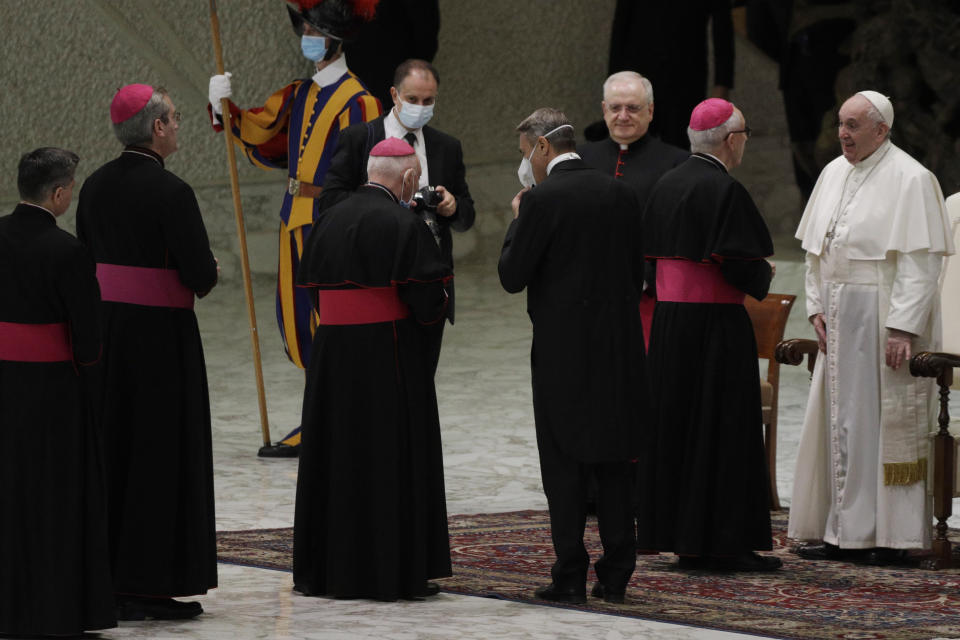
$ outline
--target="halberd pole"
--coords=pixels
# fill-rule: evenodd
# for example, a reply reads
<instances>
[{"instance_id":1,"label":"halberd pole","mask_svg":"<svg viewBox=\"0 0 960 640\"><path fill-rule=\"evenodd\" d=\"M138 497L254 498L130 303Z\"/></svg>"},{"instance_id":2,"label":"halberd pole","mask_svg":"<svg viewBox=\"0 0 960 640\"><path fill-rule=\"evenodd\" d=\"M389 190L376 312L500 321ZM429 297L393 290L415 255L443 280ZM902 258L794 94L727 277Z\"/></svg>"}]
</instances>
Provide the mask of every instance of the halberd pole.
<instances>
[{"instance_id":1,"label":"halberd pole","mask_svg":"<svg viewBox=\"0 0 960 640\"><path fill-rule=\"evenodd\" d=\"M241 261L250 328L251 343L254 361L263 444L268 447L271 443L267 412L259 342L244 222L239 186L239 180L230 117L229 99L223 98L221 102L224 129L237 230L241 253ZM224 74L224 65L216 0L209 0L212 35L218 73Z\"/></svg>"}]
</instances>

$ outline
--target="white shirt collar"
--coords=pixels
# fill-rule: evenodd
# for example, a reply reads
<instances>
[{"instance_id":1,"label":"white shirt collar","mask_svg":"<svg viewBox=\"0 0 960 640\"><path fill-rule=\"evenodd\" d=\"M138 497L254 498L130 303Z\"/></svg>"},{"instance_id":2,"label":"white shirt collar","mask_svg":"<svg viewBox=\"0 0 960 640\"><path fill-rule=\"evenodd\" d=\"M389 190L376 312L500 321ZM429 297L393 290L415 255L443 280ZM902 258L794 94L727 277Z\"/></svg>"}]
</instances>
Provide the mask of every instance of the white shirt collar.
<instances>
[{"instance_id":1,"label":"white shirt collar","mask_svg":"<svg viewBox=\"0 0 960 640\"><path fill-rule=\"evenodd\" d=\"M343 76L348 70L347 63L345 57L342 55L321 70L316 72L312 77L313 82L319 86L324 87L333 84Z\"/></svg>"},{"instance_id":2,"label":"white shirt collar","mask_svg":"<svg viewBox=\"0 0 960 640\"><path fill-rule=\"evenodd\" d=\"M555 157L547 166L547 175L550 175L553 167L561 162L568 160L575 159L580 159L580 157L577 153L573 152L566 152Z\"/></svg>"},{"instance_id":3,"label":"white shirt collar","mask_svg":"<svg viewBox=\"0 0 960 640\"><path fill-rule=\"evenodd\" d=\"M385 137L395 137L403 140L408 133L414 134L419 145L423 145L423 134L422 129L409 130L401 124L396 115L395 108L391 108L384 119Z\"/></svg>"}]
</instances>

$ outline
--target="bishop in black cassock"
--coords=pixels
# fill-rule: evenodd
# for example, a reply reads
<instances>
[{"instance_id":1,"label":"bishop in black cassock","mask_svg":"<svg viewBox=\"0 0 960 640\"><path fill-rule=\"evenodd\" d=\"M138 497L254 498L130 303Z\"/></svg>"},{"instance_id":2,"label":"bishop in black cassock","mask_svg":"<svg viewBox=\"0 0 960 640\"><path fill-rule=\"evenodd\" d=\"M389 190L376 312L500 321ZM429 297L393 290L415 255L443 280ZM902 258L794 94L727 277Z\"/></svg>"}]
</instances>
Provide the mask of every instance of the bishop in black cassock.
<instances>
[{"instance_id":1,"label":"bishop in black cassock","mask_svg":"<svg viewBox=\"0 0 960 640\"><path fill-rule=\"evenodd\" d=\"M91 257L80 241L57 227L55 218L65 212L70 202L77 156L63 149L43 148L22 156L17 183L23 200L11 214L0 218L0 633L20 637L30 635L78 635L84 631L116 626L107 542L106 493L100 435L95 406L95 387L100 348L98 316L99 293Z\"/></svg>"},{"instance_id":2,"label":"bishop in black cassock","mask_svg":"<svg viewBox=\"0 0 960 640\"><path fill-rule=\"evenodd\" d=\"M345 200L322 213L307 243L297 282L310 290L319 316L307 377L302 422L302 446L297 486L293 564L295 589L306 595L386 600L415 599L436 593L439 587L427 580L451 575L441 443L428 325L443 322L447 298L443 285L451 275L427 225L415 214L400 205L399 195L409 199L417 183L419 168L412 146L391 137L373 147L368 168L370 182Z\"/></svg>"},{"instance_id":3,"label":"bishop in black cassock","mask_svg":"<svg viewBox=\"0 0 960 640\"><path fill-rule=\"evenodd\" d=\"M744 293L759 299L766 297L772 275L772 266L764 259L774 251L765 222L744 187L727 173L740 162L749 131L741 113L728 102L712 98L698 105L691 118L693 157L663 176L654 188L646 205L643 222L647 260L655 262L658 293L648 363L657 426L642 449L638 477L638 547L680 554L682 567L736 570L770 570L780 566L780 560L753 552L772 548L768 499L767 472L763 445L756 344L751 322L743 305Z\"/></svg>"},{"instance_id":4,"label":"bishop in black cassock","mask_svg":"<svg viewBox=\"0 0 960 640\"><path fill-rule=\"evenodd\" d=\"M110 539L115 585L124 619L192 617L202 611L198 602L182 603L170 598L201 594L217 586L210 410L203 350L193 306L195 295L204 296L217 282L218 272L194 192L185 182L164 168L164 158L175 152L178 114L168 96L145 85L130 85L119 91L110 109L119 139L129 145L118 156L89 175L81 190L77 215L77 234L89 247L96 262L103 300L104 422L110 495ZM134 105L126 112L117 108L125 99ZM138 132L151 138L139 143Z\"/></svg>"}]
</instances>

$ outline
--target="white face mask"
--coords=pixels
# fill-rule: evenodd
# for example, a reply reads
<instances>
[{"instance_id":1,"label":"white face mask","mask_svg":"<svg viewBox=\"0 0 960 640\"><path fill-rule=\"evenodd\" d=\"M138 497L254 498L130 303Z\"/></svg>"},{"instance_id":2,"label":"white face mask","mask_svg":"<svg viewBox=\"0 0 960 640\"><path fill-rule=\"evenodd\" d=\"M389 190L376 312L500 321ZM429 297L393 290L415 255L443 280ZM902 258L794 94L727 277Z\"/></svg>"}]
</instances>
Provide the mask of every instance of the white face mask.
<instances>
[{"instance_id":1,"label":"white face mask","mask_svg":"<svg viewBox=\"0 0 960 640\"><path fill-rule=\"evenodd\" d=\"M536 149L537 144L535 144L529 155L523 158L518 169L518 177L521 184L524 188L531 187L536 184L531 162L532 156Z\"/></svg>"},{"instance_id":2,"label":"white face mask","mask_svg":"<svg viewBox=\"0 0 960 640\"><path fill-rule=\"evenodd\" d=\"M534 187L536 183L532 167L531 160L532 156L538 145L539 136L536 143L535 142L529 156L522 159L518 172L518 177L523 187ZM564 124L546 133L539 137L547 138L560 129L567 127L573 128L572 125Z\"/></svg>"},{"instance_id":3,"label":"white face mask","mask_svg":"<svg viewBox=\"0 0 960 640\"><path fill-rule=\"evenodd\" d=\"M417 105L398 100L399 104L397 108L397 117L404 126L410 129L420 129L429 122L433 115L434 105Z\"/></svg>"}]
</instances>

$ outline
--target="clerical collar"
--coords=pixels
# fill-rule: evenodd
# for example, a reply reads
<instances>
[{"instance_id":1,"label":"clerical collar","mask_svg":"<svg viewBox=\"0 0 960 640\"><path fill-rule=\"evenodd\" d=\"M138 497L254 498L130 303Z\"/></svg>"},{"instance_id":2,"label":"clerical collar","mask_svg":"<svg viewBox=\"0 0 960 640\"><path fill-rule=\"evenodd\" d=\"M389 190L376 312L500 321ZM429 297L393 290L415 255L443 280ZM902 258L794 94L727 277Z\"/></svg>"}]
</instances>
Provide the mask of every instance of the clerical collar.
<instances>
[{"instance_id":1,"label":"clerical collar","mask_svg":"<svg viewBox=\"0 0 960 640\"><path fill-rule=\"evenodd\" d=\"M700 152L696 152L690 155L692 157L705 161L716 166L721 169L725 172L728 172L726 166L720 159L715 156L711 154Z\"/></svg>"},{"instance_id":2,"label":"clerical collar","mask_svg":"<svg viewBox=\"0 0 960 640\"><path fill-rule=\"evenodd\" d=\"M386 186L376 182L368 181L365 186L372 187L379 189L386 193L394 202L399 204L399 200L395 194L388 188Z\"/></svg>"},{"instance_id":3,"label":"clerical collar","mask_svg":"<svg viewBox=\"0 0 960 640\"><path fill-rule=\"evenodd\" d=\"M130 155L137 155L149 158L157 162L162 167L164 167L164 161L162 157L154 151L145 147L130 145L125 148L122 153Z\"/></svg>"},{"instance_id":4,"label":"clerical collar","mask_svg":"<svg viewBox=\"0 0 960 640\"><path fill-rule=\"evenodd\" d=\"M46 212L56 221L56 215L50 210L42 206L37 204L24 201L21 201L20 204L22 205L36 208Z\"/></svg>"},{"instance_id":5,"label":"clerical collar","mask_svg":"<svg viewBox=\"0 0 960 640\"><path fill-rule=\"evenodd\" d=\"M317 72L312 76L312 81L321 87L325 87L334 83L348 71L346 60L344 55L341 56Z\"/></svg>"},{"instance_id":6,"label":"clerical collar","mask_svg":"<svg viewBox=\"0 0 960 640\"><path fill-rule=\"evenodd\" d=\"M646 143L650 134L649 133L642 136L636 140L628 144L623 143L619 143L614 140L611 137L610 140L620 151L625 151L638 148Z\"/></svg>"},{"instance_id":7,"label":"clerical collar","mask_svg":"<svg viewBox=\"0 0 960 640\"><path fill-rule=\"evenodd\" d=\"M580 159L580 157L577 153L573 152L566 152L555 157L547 166L546 172L549 176L554 166L555 166L561 162L574 159Z\"/></svg>"}]
</instances>

